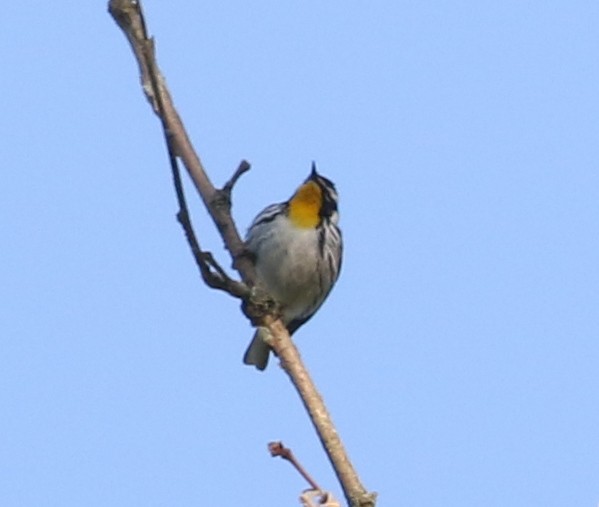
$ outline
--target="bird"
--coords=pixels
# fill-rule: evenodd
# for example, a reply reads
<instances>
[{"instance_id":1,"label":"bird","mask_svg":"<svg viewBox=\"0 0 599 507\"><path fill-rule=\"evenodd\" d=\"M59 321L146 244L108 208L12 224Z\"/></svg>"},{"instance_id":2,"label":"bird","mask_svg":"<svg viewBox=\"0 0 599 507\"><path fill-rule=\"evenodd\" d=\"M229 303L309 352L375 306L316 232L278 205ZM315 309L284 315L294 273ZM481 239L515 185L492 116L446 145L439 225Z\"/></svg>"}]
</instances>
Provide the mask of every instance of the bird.
<instances>
[{"instance_id":1,"label":"bird","mask_svg":"<svg viewBox=\"0 0 599 507\"><path fill-rule=\"evenodd\" d=\"M340 274L343 249L342 234L339 228L338 194L332 181L319 174L313 161L309 176L287 201L269 205L255 217L246 234L246 248L254 262L259 283L280 304L282 320L291 336L316 313L330 293ZM245 364L254 366L259 370L264 370L268 363L270 348L264 339L269 335L268 329L259 326L243 358Z\"/></svg>"}]
</instances>

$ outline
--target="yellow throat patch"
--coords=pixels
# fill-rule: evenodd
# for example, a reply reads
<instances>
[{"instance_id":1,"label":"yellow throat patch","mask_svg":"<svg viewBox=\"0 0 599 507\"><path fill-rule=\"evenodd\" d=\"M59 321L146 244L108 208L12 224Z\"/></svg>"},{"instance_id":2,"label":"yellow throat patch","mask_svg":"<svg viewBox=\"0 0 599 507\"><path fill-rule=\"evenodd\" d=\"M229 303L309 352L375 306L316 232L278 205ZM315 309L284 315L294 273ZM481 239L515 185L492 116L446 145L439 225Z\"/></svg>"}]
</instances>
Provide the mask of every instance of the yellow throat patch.
<instances>
[{"instance_id":1,"label":"yellow throat patch","mask_svg":"<svg viewBox=\"0 0 599 507\"><path fill-rule=\"evenodd\" d=\"M322 204L323 197L321 188L314 181L309 181L300 187L291 199L289 203L289 218L294 225L301 228L315 228L318 224L320 220L319 214Z\"/></svg>"}]
</instances>

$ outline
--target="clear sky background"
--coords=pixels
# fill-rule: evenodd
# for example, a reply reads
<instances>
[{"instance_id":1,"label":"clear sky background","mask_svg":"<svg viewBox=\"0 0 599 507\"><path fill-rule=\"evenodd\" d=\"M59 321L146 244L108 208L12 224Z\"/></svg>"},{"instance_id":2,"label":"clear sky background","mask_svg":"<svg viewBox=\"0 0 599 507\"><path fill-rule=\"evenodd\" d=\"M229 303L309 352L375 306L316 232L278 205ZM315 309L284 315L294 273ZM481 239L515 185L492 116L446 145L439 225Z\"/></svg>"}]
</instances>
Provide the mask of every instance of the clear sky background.
<instances>
[{"instance_id":1,"label":"clear sky background","mask_svg":"<svg viewBox=\"0 0 599 507\"><path fill-rule=\"evenodd\" d=\"M222 185L243 157L254 165L234 192L234 214L243 231L264 205L288 198L316 160L321 172L338 183L346 257L340 281L320 313L295 336L366 487L379 492L379 506L594 507L599 501L599 7L598 1L395 1L211 2L147 0L144 6L163 72L195 144L214 182ZM266 442L280 440L289 445L321 484L341 497L339 487L296 395L276 363L262 374L240 363L253 331L231 298L204 288L175 217L176 207L161 129L140 91L136 66L124 37L108 15L105 2L6 2L0 19L2 188L0 202L0 506L92 506L295 505L304 484L286 463L268 457ZM221 244L190 186L196 228L205 246L229 265Z\"/></svg>"}]
</instances>

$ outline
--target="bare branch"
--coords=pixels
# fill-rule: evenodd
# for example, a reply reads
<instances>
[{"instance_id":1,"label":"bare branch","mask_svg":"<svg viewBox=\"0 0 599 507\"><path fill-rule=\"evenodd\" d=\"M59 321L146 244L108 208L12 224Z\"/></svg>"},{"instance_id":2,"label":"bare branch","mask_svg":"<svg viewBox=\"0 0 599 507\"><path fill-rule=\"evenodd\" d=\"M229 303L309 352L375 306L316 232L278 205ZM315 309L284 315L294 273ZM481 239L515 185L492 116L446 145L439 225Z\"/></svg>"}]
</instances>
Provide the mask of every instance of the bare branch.
<instances>
[{"instance_id":1,"label":"bare branch","mask_svg":"<svg viewBox=\"0 0 599 507\"><path fill-rule=\"evenodd\" d=\"M376 494L367 492L361 483L337 432L324 402L302 361L298 351L291 339L285 327L280 320L269 322L268 326L272 339L269 344L281 361L281 365L298 392L343 489L348 502L353 507L374 507L376 502Z\"/></svg>"},{"instance_id":2,"label":"bare branch","mask_svg":"<svg viewBox=\"0 0 599 507\"><path fill-rule=\"evenodd\" d=\"M340 505L331 493L322 490L297 459L290 448L285 447L282 442L272 442L267 445L272 457L280 457L290 462L292 465L309 484L311 489L305 491L300 497L300 501L304 507L340 507Z\"/></svg>"},{"instance_id":3,"label":"bare branch","mask_svg":"<svg viewBox=\"0 0 599 507\"><path fill-rule=\"evenodd\" d=\"M230 200L232 191L234 186L237 182L240 177L245 173L250 170L251 166L246 160L242 160L239 165L237 169L233 175L230 179L224 186L222 190L224 192L228 195Z\"/></svg>"},{"instance_id":4,"label":"bare branch","mask_svg":"<svg viewBox=\"0 0 599 507\"><path fill-rule=\"evenodd\" d=\"M284 446L282 442L272 442L268 444L269 453L274 457L280 457L290 462L298 472L309 484L312 490L323 491L320 487L308 473L295 457L291 449Z\"/></svg>"},{"instance_id":5,"label":"bare branch","mask_svg":"<svg viewBox=\"0 0 599 507\"><path fill-rule=\"evenodd\" d=\"M194 149L174 105L156 61L153 40L148 37L140 0L109 0L109 11L128 39L138 63L142 87L149 102L162 123L180 209L177 215L205 283L211 287L226 291L235 297L242 298L244 312L254 325L268 326L272 339L271 346L281 360L281 364L299 393L322 443L339 479L349 504L353 507L374 507L375 495L367 492L362 485L346 454L321 397L317 391L304 366L286 328L278 318L278 308L273 299L256 285L257 279L252 257L248 254L231 215L231 192L239 177L250 168L244 160L222 190L217 190L208 177L200 159ZM181 159L217 228L233 261L233 266L240 275L242 282L232 280L208 252L202 251L190 221L176 158Z\"/></svg>"},{"instance_id":6,"label":"bare branch","mask_svg":"<svg viewBox=\"0 0 599 507\"><path fill-rule=\"evenodd\" d=\"M166 112L170 99L162 78L156 65L153 41L148 36L145 21L140 2L115 1L110 3L109 10L125 33L134 51L138 61L141 75L142 86L149 101L162 123L179 209L176 217L184 230L186 238L204 281L209 287L225 291L234 296L242 298L248 296L250 290L241 283L230 278L215 260L209 252L202 251L191 222L177 160L176 151L176 138L168 123ZM228 186L227 194L229 194L234 183L241 174L249 169L249 164L244 161L234 175ZM216 196L220 192L212 189Z\"/></svg>"},{"instance_id":7,"label":"bare branch","mask_svg":"<svg viewBox=\"0 0 599 507\"><path fill-rule=\"evenodd\" d=\"M175 155L182 160L211 217L216 225L234 261L235 266L245 284L250 287L254 286L256 281L255 269L252 262L244 253L244 243L240 236L229 212L230 206L227 199L223 200L223 192L216 189L208 177L199 157L195 151L175 107L162 75L155 60L153 41L147 36L140 1L135 0L109 0L109 12L123 31L132 48L139 66L142 87L155 112L159 115L168 136L172 139ZM162 103L162 111L159 111L158 100Z\"/></svg>"}]
</instances>

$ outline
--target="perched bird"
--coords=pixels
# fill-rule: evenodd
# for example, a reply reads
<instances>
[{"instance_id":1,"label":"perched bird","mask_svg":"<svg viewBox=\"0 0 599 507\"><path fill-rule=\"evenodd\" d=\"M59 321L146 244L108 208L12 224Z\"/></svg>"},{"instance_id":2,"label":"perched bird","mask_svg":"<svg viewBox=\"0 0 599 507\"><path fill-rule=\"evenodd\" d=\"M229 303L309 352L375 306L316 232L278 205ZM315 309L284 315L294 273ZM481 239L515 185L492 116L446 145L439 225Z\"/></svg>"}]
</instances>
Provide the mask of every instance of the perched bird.
<instances>
[{"instance_id":1,"label":"perched bird","mask_svg":"<svg viewBox=\"0 0 599 507\"><path fill-rule=\"evenodd\" d=\"M249 252L254 258L258 277L266 290L281 306L282 320L291 335L311 318L328 296L339 275L342 258L342 237L338 224L338 196L333 183L318 173L313 162L310 175L288 201L268 206L257 215L247 232L246 245ZM270 349L263 339L269 331L265 328L258 328L244 356L244 363L255 366L263 371L267 365Z\"/></svg>"}]
</instances>

